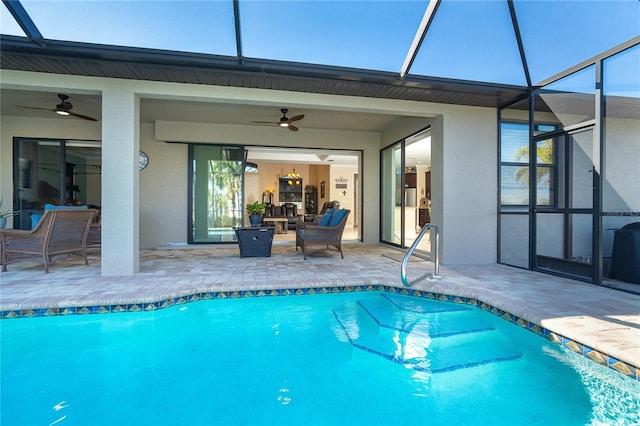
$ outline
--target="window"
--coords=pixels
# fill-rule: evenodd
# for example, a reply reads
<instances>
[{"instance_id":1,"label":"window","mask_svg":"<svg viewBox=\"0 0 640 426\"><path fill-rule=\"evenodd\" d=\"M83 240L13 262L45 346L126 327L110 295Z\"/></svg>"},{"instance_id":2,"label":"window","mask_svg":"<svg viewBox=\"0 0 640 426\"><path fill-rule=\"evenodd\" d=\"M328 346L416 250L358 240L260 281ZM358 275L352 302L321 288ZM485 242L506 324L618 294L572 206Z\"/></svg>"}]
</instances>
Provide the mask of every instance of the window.
<instances>
[{"instance_id":1,"label":"window","mask_svg":"<svg viewBox=\"0 0 640 426\"><path fill-rule=\"evenodd\" d=\"M542 141L538 141L536 145L537 156L536 163L536 182L537 206L551 206L555 205L556 171L556 146L555 139L549 138Z\"/></svg>"},{"instance_id":2,"label":"window","mask_svg":"<svg viewBox=\"0 0 640 426\"><path fill-rule=\"evenodd\" d=\"M529 159L529 126L525 123L502 122L501 127L501 162L500 166L501 178L500 184L501 196L501 206L527 206L529 202L530 174ZM536 142L536 194L538 206L553 206L556 202L557 161L556 141L553 137ZM554 126L543 125L546 129Z\"/></svg>"},{"instance_id":3,"label":"window","mask_svg":"<svg viewBox=\"0 0 640 426\"><path fill-rule=\"evenodd\" d=\"M245 173L257 173L258 171L258 166L256 163L252 162L246 162L245 160L245 170L244 168Z\"/></svg>"}]
</instances>

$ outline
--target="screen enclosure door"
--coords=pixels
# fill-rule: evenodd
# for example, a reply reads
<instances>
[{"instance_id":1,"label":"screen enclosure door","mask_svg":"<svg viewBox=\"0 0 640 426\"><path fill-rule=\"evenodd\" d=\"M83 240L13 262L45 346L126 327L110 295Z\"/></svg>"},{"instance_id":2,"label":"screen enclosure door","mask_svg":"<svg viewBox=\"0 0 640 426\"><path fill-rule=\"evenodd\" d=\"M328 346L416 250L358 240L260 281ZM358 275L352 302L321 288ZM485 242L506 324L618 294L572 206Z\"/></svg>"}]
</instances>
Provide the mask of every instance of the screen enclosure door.
<instances>
[{"instance_id":1,"label":"screen enclosure door","mask_svg":"<svg viewBox=\"0 0 640 426\"><path fill-rule=\"evenodd\" d=\"M594 156L593 129L588 129L564 135L553 139L557 150L557 173L553 173L553 168L539 159L537 163L536 208L536 266L540 268L587 278L592 276L593 257L594 181ZM538 147L551 139L537 141Z\"/></svg>"}]
</instances>

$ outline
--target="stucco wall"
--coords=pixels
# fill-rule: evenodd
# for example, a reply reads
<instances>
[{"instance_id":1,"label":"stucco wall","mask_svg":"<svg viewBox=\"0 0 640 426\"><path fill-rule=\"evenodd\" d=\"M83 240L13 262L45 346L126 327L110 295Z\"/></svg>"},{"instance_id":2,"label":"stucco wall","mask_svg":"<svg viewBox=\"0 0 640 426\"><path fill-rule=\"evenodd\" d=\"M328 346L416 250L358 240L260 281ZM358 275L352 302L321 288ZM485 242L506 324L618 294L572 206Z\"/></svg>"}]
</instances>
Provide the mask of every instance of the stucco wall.
<instances>
[{"instance_id":1,"label":"stucco wall","mask_svg":"<svg viewBox=\"0 0 640 426\"><path fill-rule=\"evenodd\" d=\"M431 222L439 227L441 239L440 258L443 264L492 263L496 261L497 243L497 138L496 111L492 109L442 105L437 108L425 105L431 115L441 114L431 118L418 119L414 118L407 119L404 128L393 128L383 134L382 145L386 146L400 139L423 128L427 125L431 125L431 147L432 163L431 167L432 199ZM413 129L408 134L402 130Z\"/></svg>"},{"instance_id":2,"label":"stucco wall","mask_svg":"<svg viewBox=\"0 0 640 426\"><path fill-rule=\"evenodd\" d=\"M437 158L432 147L432 185L434 173L442 176L438 183L442 192L441 197L442 212L435 217L441 221L442 249L442 259L444 264L477 263L492 263L496 261L497 245L496 241L497 227L497 131L495 110L484 108L468 108L460 107L445 114L435 123L434 127L442 126L442 134L437 138L431 137L440 145Z\"/></svg>"},{"instance_id":3,"label":"stucco wall","mask_svg":"<svg viewBox=\"0 0 640 426\"><path fill-rule=\"evenodd\" d=\"M151 248L164 245L168 242L187 242L188 174L187 170L188 146L184 144L170 144L157 141L154 136L155 130L152 124L142 124L140 135L140 147L149 157L148 167L140 172L140 248Z\"/></svg>"}]
</instances>

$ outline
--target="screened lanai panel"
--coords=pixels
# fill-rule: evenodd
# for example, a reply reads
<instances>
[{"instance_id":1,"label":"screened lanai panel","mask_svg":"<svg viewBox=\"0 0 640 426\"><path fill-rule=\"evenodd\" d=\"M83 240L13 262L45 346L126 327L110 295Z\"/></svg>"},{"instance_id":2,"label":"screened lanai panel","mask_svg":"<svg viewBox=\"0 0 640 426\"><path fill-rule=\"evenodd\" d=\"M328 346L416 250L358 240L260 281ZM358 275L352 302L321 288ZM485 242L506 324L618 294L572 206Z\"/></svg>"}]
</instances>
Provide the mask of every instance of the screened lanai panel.
<instances>
[{"instance_id":1,"label":"screened lanai panel","mask_svg":"<svg viewBox=\"0 0 640 426\"><path fill-rule=\"evenodd\" d=\"M570 186L567 197L569 197L567 207L575 209L583 208L590 209L593 207L593 183L594 159L593 131L589 130L575 134L569 136L570 152L566 154L568 166L568 170L561 176L568 181L565 184Z\"/></svg>"},{"instance_id":2,"label":"screened lanai panel","mask_svg":"<svg viewBox=\"0 0 640 426\"><path fill-rule=\"evenodd\" d=\"M629 223L640 221L640 74L636 71L640 69L640 46L636 46L603 61L603 72L604 76L603 89L605 98L604 133L604 141L603 206L603 248L605 256L610 256L612 246L614 231Z\"/></svg>"},{"instance_id":3,"label":"screened lanai panel","mask_svg":"<svg viewBox=\"0 0 640 426\"><path fill-rule=\"evenodd\" d=\"M398 72L419 25L428 2L424 1L240 1L243 52L246 57L262 58Z\"/></svg>"},{"instance_id":4,"label":"screened lanai panel","mask_svg":"<svg viewBox=\"0 0 640 426\"><path fill-rule=\"evenodd\" d=\"M239 0L242 55L246 57L399 72L428 4L428 0L414 1L271 1ZM48 39L237 56L233 0L58 1L49 0L20 0L44 39ZM526 81L507 1L479 0L475 1L442 1L409 74L523 85ZM537 1L515 0L514 4L532 81L537 83L640 34L640 2L635 0L597 1ZM25 36L5 6L0 7L0 31L4 34Z\"/></svg>"},{"instance_id":5,"label":"screened lanai panel","mask_svg":"<svg viewBox=\"0 0 640 426\"><path fill-rule=\"evenodd\" d=\"M545 126L536 126L536 134L555 130L555 127L549 125L556 124L562 128L566 128L595 118L595 66L589 66L542 88L535 93L535 122Z\"/></svg>"},{"instance_id":6,"label":"screened lanai panel","mask_svg":"<svg viewBox=\"0 0 640 426\"><path fill-rule=\"evenodd\" d=\"M610 1L606 0L588 1L538 1L516 0L514 2L532 80L535 84L620 44L640 34L640 2L636 0L628 0Z\"/></svg>"},{"instance_id":7,"label":"screened lanai panel","mask_svg":"<svg viewBox=\"0 0 640 426\"><path fill-rule=\"evenodd\" d=\"M503 264L525 268L529 268L529 217L527 213L518 214L514 213L508 214L503 213L500 217L500 237L499 242L500 246L498 262Z\"/></svg>"},{"instance_id":8,"label":"screened lanai panel","mask_svg":"<svg viewBox=\"0 0 640 426\"><path fill-rule=\"evenodd\" d=\"M0 33L3 34L16 36L20 36L24 37L25 35L24 31L23 31L15 20L4 6L0 6Z\"/></svg>"},{"instance_id":9,"label":"screened lanai panel","mask_svg":"<svg viewBox=\"0 0 640 426\"><path fill-rule=\"evenodd\" d=\"M500 141L499 145L500 161L500 181L499 185L500 197L499 240L498 263L525 268L529 267L530 226L529 221L529 132L528 115L529 100L525 99L500 111Z\"/></svg>"},{"instance_id":10,"label":"screened lanai panel","mask_svg":"<svg viewBox=\"0 0 640 426\"><path fill-rule=\"evenodd\" d=\"M443 1L437 11L436 15L412 67L410 73L414 74L499 83L526 85L526 80L506 1Z\"/></svg>"},{"instance_id":11,"label":"screened lanai panel","mask_svg":"<svg viewBox=\"0 0 640 426\"><path fill-rule=\"evenodd\" d=\"M592 223L593 219L591 214L545 213L537 213L536 218L536 262L538 268L582 277L591 277L593 263L592 244L593 240Z\"/></svg>"},{"instance_id":12,"label":"screened lanai panel","mask_svg":"<svg viewBox=\"0 0 640 426\"><path fill-rule=\"evenodd\" d=\"M51 39L135 47L151 48L236 56L235 31L232 1L174 1L170 0L156 1L72 1L20 0L23 6L45 39ZM6 9L2 6L2 33L25 36L21 31L15 32L17 25ZM10 26L6 31L5 24Z\"/></svg>"}]
</instances>

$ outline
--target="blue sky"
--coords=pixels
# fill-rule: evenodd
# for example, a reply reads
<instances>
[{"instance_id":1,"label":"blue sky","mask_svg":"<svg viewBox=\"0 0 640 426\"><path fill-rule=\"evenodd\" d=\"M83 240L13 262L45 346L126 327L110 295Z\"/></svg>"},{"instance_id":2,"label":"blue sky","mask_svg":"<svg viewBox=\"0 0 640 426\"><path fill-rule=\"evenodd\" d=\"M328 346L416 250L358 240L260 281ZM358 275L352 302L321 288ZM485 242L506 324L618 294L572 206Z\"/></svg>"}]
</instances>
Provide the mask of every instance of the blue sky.
<instances>
[{"instance_id":1,"label":"blue sky","mask_svg":"<svg viewBox=\"0 0 640 426\"><path fill-rule=\"evenodd\" d=\"M398 72L428 3L424 0L402 1L333 0L313 1L251 1L240 2L243 52L246 57L252 57ZM136 1L22 0L23 4L45 38L218 54L232 56L236 54L232 1L228 0L174 1L141 0ZM413 74L522 85L526 84L510 19L506 0L473 1L443 0L422 48L411 70ZM574 1L514 0L533 82L536 83L640 34L640 0ZM23 35L3 5L0 18L2 33Z\"/></svg>"}]
</instances>

